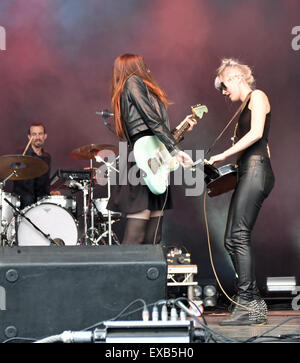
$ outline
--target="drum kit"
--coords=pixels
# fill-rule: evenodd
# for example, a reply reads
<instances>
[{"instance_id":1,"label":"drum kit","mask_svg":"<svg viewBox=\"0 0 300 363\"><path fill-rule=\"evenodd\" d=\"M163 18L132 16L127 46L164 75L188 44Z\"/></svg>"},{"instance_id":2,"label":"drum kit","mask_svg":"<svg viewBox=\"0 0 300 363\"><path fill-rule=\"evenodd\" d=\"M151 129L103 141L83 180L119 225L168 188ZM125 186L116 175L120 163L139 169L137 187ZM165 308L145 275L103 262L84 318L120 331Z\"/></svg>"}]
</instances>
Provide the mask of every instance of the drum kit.
<instances>
[{"instance_id":1,"label":"drum kit","mask_svg":"<svg viewBox=\"0 0 300 363\"><path fill-rule=\"evenodd\" d=\"M51 179L50 183L53 190L69 190L73 193L79 191L82 195L82 210L78 210L76 200L73 196L57 195L50 195L39 199L36 203L20 210L20 197L4 191L4 186L8 180L26 180L36 178L48 172L48 164L39 158L24 155L8 155L0 156L0 195L0 246L48 246L52 244L57 245L86 245L119 244L118 238L111 225L120 219L121 214L107 210L107 205L111 191L111 170L118 171L113 165L117 158L112 162L108 162L106 156L107 151L117 154L117 148L112 145L100 144L92 144L77 148L71 152L70 156L75 159L89 161L89 167L83 169L59 169ZM93 166L94 161L105 165L106 173L105 178L107 182L107 198L94 198L94 189L97 182L96 174L98 169ZM79 233L79 225L78 216L83 220L82 233Z\"/></svg>"}]
</instances>

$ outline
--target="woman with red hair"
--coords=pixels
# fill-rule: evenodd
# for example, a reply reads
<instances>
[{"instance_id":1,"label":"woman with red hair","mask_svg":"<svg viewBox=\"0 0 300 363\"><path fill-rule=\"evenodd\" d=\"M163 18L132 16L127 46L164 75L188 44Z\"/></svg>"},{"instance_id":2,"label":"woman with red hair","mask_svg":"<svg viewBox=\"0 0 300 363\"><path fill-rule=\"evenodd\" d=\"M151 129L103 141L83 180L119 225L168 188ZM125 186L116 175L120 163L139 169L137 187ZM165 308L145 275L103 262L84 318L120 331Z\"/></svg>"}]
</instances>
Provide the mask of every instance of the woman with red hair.
<instances>
[{"instance_id":1,"label":"woman with red hair","mask_svg":"<svg viewBox=\"0 0 300 363\"><path fill-rule=\"evenodd\" d=\"M170 103L165 93L157 84L143 58L135 54L125 54L116 58L113 69L111 89L111 99L114 116L115 129L119 138L127 140L130 150L138 139L144 136L156 136L165 145L167 149L178 161L184 167L191 166L192 160L189 155L179 149L169 127L169 121L166 109ZM121 213L126 216L126 227L122 244L142 244L159 243L161 236L163 210L172 208L170 191L160 195L155 195L144 184L132 185L128 182L127 185L118 185L113 187L108 205L108 209ZM195 122L191 116L187 116L183 122L189 121L191 130Z\"/></svg>"}]
</instances>

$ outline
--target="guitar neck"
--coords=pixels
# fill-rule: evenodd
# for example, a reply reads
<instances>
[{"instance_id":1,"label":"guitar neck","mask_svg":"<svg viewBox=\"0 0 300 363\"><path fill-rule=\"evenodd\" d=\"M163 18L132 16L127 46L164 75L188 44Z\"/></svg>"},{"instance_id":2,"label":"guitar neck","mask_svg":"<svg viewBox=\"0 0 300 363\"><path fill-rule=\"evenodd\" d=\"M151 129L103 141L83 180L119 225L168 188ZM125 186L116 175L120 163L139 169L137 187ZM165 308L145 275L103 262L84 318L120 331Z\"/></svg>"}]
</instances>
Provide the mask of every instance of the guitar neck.
<instances>
[{"instance_id":1,"label":"guitar neck","mask_svg":"<svg viewBox=\"0 0 300 363\"><path fill-rule=\"evenodd\" d=\"M180 127L179 128L172 131L172 134L178 144L181 140L182 140L183 136L190 126L190 124L188 121L184 121L186 122ZM203 113L207 113L208 111L206 106L204 105L199 104L191 107L192 108L193 118L196 117L194 118L202 119L203 115Z\"/></svg>"},{"instance_id":2,"label":"guitar neck","mask_svg":"<svg viewBox=\"0 0 300 363\"><path fill-rule=\"evenodd\" d=\"M188 121L186 121L179 129L175 129L172 134L176 141L177 142L181 141L182 138L186 131L189 129L190 125Z\"/></svg>"}]
</instances>

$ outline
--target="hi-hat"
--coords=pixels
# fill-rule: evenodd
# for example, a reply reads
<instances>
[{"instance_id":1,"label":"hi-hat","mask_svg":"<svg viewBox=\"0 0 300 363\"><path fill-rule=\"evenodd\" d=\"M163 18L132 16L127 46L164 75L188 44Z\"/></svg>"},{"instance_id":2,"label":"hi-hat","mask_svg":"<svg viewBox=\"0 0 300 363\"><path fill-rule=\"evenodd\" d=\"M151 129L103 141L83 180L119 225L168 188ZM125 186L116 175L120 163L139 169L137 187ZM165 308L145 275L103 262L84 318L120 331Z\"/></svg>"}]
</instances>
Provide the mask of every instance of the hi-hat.
<instances>
[{"instance_id":1,"label":"hi-hat","mask_svg":"<svg viewBox=\"0 0 300 363\"><path fill-rule=\"evenodd\" d=\"M115 153L116 154L117 153L117 149L114 145L104 144L92 144L88 145L85 145L73 150L70 154L72 158L82 160L89 160L94 159L95 161L95 156L100 152L111 151Z\"/></svg>"},{"instance_id":2,"label":"hi-hat","mask_svg":"<svg viewBox=\"0 0 300 363\"><path fill-rule=\"evenodd\" d=\"M40 158L36 157L16 154L17 155L5 155L0 157L0 179L2 180L6 178L15 171L15 174L9 180L23 180L32 179L40 176L44 174L48 171L48 164Z\"/></svg>"}]
</instances>

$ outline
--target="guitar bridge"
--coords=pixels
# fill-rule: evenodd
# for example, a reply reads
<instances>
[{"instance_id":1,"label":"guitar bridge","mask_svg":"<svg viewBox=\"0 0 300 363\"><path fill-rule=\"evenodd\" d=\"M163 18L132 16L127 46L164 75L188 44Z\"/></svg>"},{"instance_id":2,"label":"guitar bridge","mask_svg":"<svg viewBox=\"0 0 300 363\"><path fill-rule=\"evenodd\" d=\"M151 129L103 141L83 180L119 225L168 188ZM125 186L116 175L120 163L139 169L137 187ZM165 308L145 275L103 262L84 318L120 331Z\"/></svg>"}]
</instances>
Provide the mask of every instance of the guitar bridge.
<instances>
[{"instance_id":1,"label":"guitar bridge","mask_svg":"<svg viewBox=\"0 0 300 363\"><path fill-rule=\"evenodd\" d=\"M154 174L156 174L161 164L162 163L158 161L157 158L152 158L148 160L148 165L151 170Z\"/></svg>"},{"instance_id":2,"label":"guitar bridge","mask_svg":"<svg viewBox=\"0 0 300 363\"><path fill-rule=\"evenodd\" d=\"M164 158L161 152L159 151L156 156L157 157L151 158L148 161L148 165L151 170L154 174L156 174L160 166L164 164Z\"/></svg>"}]
</instances>

